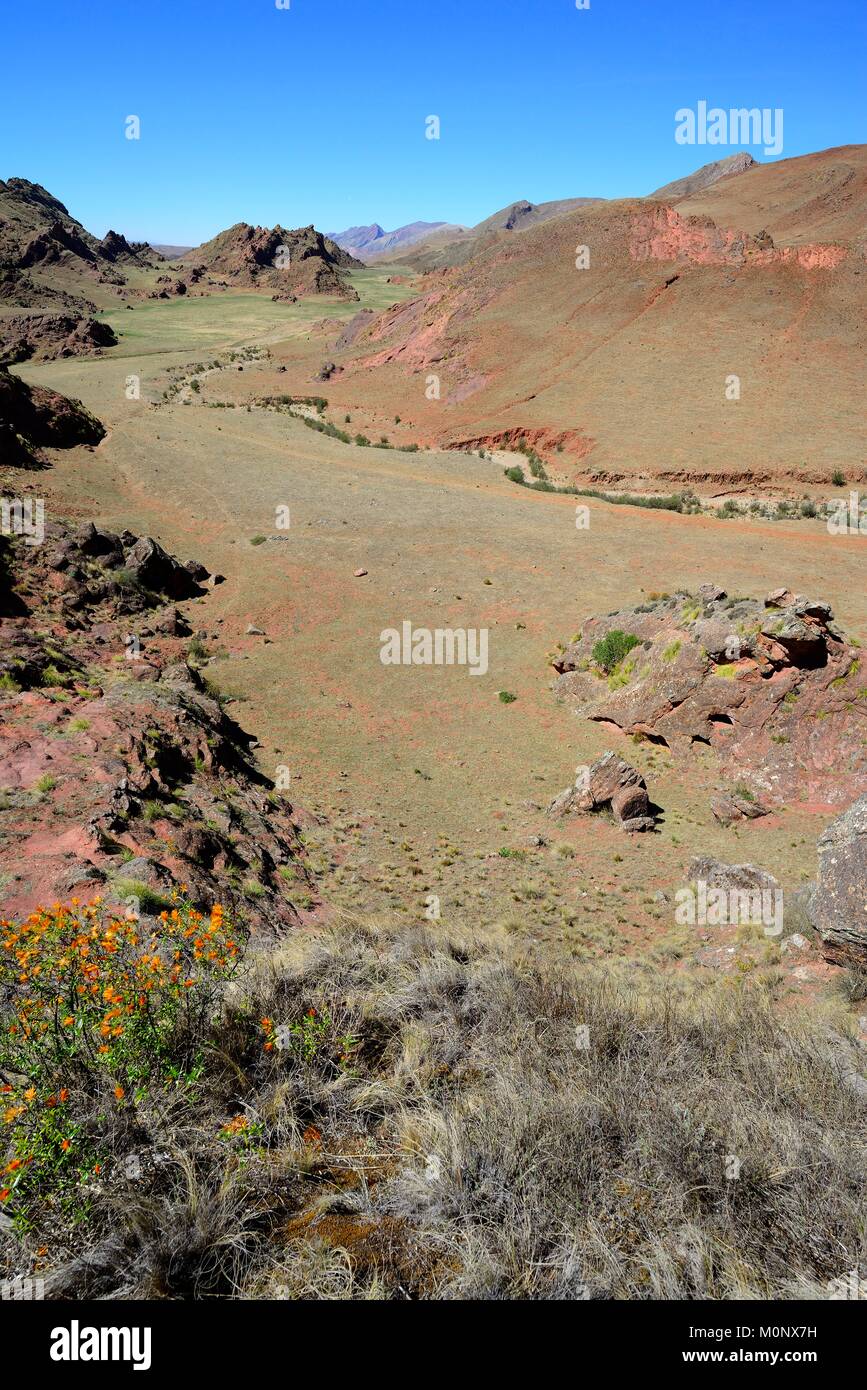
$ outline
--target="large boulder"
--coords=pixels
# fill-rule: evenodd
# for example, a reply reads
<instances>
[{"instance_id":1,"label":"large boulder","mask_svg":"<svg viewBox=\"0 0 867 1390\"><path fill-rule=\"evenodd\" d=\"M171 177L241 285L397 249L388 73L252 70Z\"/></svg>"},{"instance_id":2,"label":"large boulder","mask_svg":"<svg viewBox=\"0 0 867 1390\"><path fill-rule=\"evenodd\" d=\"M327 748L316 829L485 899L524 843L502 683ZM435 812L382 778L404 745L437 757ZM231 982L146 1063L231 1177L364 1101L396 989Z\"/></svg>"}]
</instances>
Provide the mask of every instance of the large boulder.
<instances>
[{"instance_id":1,"label":"large boulder","mask_svg":"<svg viewBox=\"0 0 867 1390\"><path fill-rule=\"evenodd\" d=\"M772 890L779 889L779 883L770 873L751 863L729 864L706 855L694 857L690 863L688 873L690 880L694 882L704 882L708 887L739 891Z\"/></svg>"},{"instance_id":2,"label":"large boulder","mask_svg":"<svg viewBox=\"0 0 867 1390\"><path fill-rule=\"evenodd\" d=\"M156 593L165 594L174 599L185 599L201 592L198 581L188 568L171 555L152 537L142 536L136 540L126 553L125 566L145 588Z\"/></svg>"},{"instance_id":3,"label":"large boulder","mask_svg":"<svg viewBox=\"0 0 867 1390\"><path fill-rule=\"evenodd\" d=\"M867 794L827 827L818 842L819 860L818 880L810 901L810 918L821 939L823 953L827 959L838 965L867 969Z\"/></svg>"},{"instance_id":4,"label":"large boulder","mask_svg":"<svg viewBox=\"0 0 867 1390\"><path fill-rule=\"evenodd\" d=\"M550 805L549 814L556 816L578 813L593 813L608 808L622 828L629 831L642 831L654 828L654 819L645 780L639 772L616 754L609 750L587 769L574 785L565 789Z\"/></svg>"}]
</instances>

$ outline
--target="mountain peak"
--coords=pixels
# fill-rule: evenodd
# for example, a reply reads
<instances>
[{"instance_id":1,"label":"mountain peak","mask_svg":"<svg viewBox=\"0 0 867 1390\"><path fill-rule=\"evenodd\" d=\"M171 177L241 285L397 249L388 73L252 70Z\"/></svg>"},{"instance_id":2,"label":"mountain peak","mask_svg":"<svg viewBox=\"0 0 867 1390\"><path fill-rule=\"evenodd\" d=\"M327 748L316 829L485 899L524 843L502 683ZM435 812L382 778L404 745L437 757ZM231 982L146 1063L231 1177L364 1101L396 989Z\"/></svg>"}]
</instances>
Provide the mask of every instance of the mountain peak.
<instances>
[{"instance_id":1,"label":"mountain peak","mask_svg":"<svg viewBox=\"0 0 867 1390\"><path fill-rule=\"evenodd\" d=\"M758 163L747 151L742 151L717 161L702 166L691 174L661 187L648 196L652 198L664 198L672 200L688 197L712 185L722 179L742 173L753 167L758 167Z\"/></svg>"}]
</instances>

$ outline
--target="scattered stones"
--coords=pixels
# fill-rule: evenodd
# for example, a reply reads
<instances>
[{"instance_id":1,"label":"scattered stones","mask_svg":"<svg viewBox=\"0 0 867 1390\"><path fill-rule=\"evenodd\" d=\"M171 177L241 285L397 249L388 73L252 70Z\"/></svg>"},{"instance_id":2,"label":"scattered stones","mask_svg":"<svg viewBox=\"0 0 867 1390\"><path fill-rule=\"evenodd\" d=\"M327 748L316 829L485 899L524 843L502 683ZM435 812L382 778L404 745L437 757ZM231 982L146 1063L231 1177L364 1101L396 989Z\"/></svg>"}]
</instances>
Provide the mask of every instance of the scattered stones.
<instances>
[{"instance_id":1,"label":"scattered stones","mask_svg":"<svg viewBox=\"0 0 867 1390\"><path fill-rule=\"evenodd\" d=\"M354 577L363 577L367 576L368 572L365 568L358 568L354 573Z\"/></svg>"},{"instance_id":2,"label":"scattered stones","mask_svg":"<svg viewBox=\"0 0 867 1390\"><path fill-rule=\"evenodd\" d=\"M252 635L265 636L264 630L252 623L247 625L246 630L245 628L246 635Z\"/></svg>"}]
</instances>

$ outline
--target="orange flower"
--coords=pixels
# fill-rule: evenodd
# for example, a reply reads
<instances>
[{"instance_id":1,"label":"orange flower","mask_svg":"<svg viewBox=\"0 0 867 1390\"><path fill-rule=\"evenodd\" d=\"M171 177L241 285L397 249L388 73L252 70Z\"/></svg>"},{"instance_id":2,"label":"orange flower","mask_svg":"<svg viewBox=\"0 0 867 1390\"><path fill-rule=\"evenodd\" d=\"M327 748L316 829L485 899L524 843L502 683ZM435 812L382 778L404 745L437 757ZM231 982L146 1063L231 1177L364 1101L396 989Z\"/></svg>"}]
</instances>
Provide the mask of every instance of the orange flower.
<instances>
[{"instance_id":1,"label":"orange flower","mask_svg":"<svg viewBox=\"0 0 867 1390\"><path fill-rule=\"evenodd\" d=\"M120 1101L124 1098L125 1094L123 1087L119 1085L115 1087L114 1093L116 1100Z\"/></svg>"},{"instance_id":2,"label":"orange flower","mask_svg":"<svg viewBox=\"0 0 867 1390\"><path fill-rule=\"evenodd\" d=\"M11 1189L7 1187L0 1190L0 1202L5 1202L11 1194Z\"/></svg>"},{"instance_id":3,"label":"orange flower","mask_svg":"<svg viewBox=\"0 0 867 1390\"><path fill-rule=\"evenodd\" d=\"M66 1151L71 1147L71 1143L69 1139L64 1139L61 1144L61 1150Z\"/></svg>"}]
</instances>

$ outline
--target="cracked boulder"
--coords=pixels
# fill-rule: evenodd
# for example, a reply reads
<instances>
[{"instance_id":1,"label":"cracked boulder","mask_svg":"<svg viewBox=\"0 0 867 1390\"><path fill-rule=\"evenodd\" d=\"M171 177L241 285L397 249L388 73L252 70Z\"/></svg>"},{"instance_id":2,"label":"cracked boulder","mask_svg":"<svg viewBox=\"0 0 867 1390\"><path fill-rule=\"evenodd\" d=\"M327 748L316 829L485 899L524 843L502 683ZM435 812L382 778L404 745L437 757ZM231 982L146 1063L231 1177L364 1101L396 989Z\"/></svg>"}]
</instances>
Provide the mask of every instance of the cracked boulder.
<instances>
[{"instance_id":1,"label":"cracked boulder","mask_svg":"<svg viewBox=\"0 0 867 1390\"><path fill-rule=\"evenodd\" d=\"M585 775L579 778L575 785L565 789L550 805L549 814L557 817L572 814L592 814L608 808L623 830L632 832L654 829L655 820L644 778L637 770L612 751L608 751L586 770Z\"/></svg>"}]
</instances>

